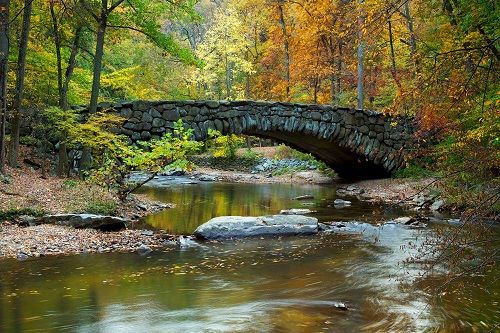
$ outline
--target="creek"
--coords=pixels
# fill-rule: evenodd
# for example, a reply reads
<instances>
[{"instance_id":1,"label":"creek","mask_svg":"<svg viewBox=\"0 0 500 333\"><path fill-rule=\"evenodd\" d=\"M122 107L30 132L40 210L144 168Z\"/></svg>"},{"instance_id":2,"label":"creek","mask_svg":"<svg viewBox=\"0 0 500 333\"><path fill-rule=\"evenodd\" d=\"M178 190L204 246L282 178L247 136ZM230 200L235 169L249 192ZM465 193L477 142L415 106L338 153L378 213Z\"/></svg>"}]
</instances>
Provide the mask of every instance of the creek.
<instances>
[{"instance_id":1,"label":"creek","mask_svg":"<svg viewBox=\"0 0 500 333\"><path fill-rule=\"evenodd\" d=\"M390 224L379 227L379 223L410 214L401 208L353 201L353 206L337 209L332 204L336 198L334 186L307 186L276 184L245 184L210 182L187 184L180 178L141 190L155 200L175 203L177 207L146 218L144 224L179 234L191 234L197 226L215 216L277 214L281 209L309 208L320 221L363 221L362 233L325 233L304 237L263 238L201 243L181 247L173 243L160 250L143 255L135 253L107 253L36 258L23 261L0 259L0 332L134 332L424 332L460 332L495 331L494 324L500 320L498 268L494 267L485 276L468 278L467 287L431 294L426 287L440 282L437 278L416 285L412 280L422 272L420 266L402 266L402 262L414 254L414 250L407 246L409 242L418 243L433 235L443 224L431 223L425 229L413 229L404 225ZM313 195L311 200L292 200L299 195ZM348 309L344 311L339 305L345 304Z\"/></svg>"}]
</instances>

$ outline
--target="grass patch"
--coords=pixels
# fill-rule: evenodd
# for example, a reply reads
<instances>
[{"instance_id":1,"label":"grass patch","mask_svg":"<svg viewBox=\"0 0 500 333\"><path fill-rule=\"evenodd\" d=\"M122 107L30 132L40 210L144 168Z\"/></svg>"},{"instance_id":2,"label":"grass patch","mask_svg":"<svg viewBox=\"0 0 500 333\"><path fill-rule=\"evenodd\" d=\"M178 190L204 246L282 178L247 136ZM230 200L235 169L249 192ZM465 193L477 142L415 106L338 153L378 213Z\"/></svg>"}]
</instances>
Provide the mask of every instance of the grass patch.
<instances>
[{"instance_id":1,"label":"grass patch","mask_svg":"<svg viewBox=\"0 0 500 333\"><path fill-rule=\"evenodd\" d=\"M46 212L39 208L12 208L14 209L0 210L0 222L9 221L23 215L27 215L36 217L40 217L46 214Z\"/></svg>"},{"instance_id":2,"label":"grass patch","mask_svg":"<svg viewBox=\"0 0 500 333\"><path fill-rule=\"evenodd\" d=\"M241 156L238 157L246 161L246 164L252 164L250 163L256 164L262 156L262 155L259 154L251 149L246 149Z\"/></svg>"},{"instance_id":3,"label":"grass patch","mask_svg":"<svg viewBox=\"0 0 500 333\"><path fill-rule=\"evenodd\" d=\"M118 206L116 202L111 200L92 200L85 208L85 213L103 215L112 215L116 213Z\"/></svg>"}]
</instances>

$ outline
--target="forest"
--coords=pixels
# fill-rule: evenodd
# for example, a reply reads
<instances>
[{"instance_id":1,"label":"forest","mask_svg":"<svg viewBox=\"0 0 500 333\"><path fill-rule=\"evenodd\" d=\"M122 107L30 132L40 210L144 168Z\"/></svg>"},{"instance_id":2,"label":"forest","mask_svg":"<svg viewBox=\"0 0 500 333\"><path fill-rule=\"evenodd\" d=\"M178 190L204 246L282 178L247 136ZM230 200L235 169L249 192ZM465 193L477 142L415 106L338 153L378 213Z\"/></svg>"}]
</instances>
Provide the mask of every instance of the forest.
<instances>
[{"instance_id":1,"label":"forest","mask_svg":"<svg viewBox=\"0 0 500 333\"><path fill-rule=\"evenodd\" d=\"M89 105L94 112L98 101L211 99L222 100L241 99L316 103L359 108L414 116L419 126L417 137L420 147L414 154L416 167L433 168L458 176L455 181L482 181L498 175L498 105L499 101L498 72L498 7L494 1L483 0L339 1L234 0L228 1L44 1L2 2L2 82L5 87L2 94L2 127L9 120L13 125L9 140L2 135L2 160L8 150L10 165L16 165L20 118L51 106L67 109L75 105Z\"/></svg>"},{"instance_id":2,"label":"forest","mask_svg":"<svg viewBox=\"0 0 500 333\"><path fill-rule=\"evenodd\" d=\"M98 322L111 329L119 327L106 320L101 307L118 304L133 314L137 331L154 331L152 322L141 322L132 297L152 296L153 309L180 322L189 316L171 309L193 310L199 305L216 311L199 320L210 331L238 331L252 331L301 332L297 326L321 332L326 327L343 331L454 332L498 330L498 227L500 207L500 8L496 0L0 0L0 331L17 332L20 326L41 330L73 320L69 327L89 331ZM255 238L255 242L229 243L203 235L203 226L232 217L241 222L297 221L301 229L311 223L317 238ZM38 281L31 277L46 274L39 258L54 254L53 269L70 288L45 300L59 319L52 322L43 316L44 307L24 305L21 312L11 300L21 296L29 305ZM84 305L68 302L72 315L59 308L75 290L99 314L89 319ZM201 278L203 274L250 293L227 294ZM187 326L186 332L203 331L196 319L177 327L162 317L160 331ZM269 300L237 275L240 268L246 276L258 275ZM211 303L211 296L190 293L204 288L225 298L220 304ZM96 278L78 276L80 268L96 265ZM271 310L265 319L251 304L263 301ZM156 291L165 287L177 297L167 301ZM296 291L301 302L279 298L290 290ZM344 287L360 276L382 285L375 287L363 280ZM337 284L339 295L324 286L326 280ZM262 116L251 134L248 119ZM216 313L232 302L231 315ZM63 254L82 254L95 253L80 260ZM335 158L348 162L335 171ZM300 112L302 125L289 120ZM19 279L12 272L19 271L30 277ZM352 308L363 313L350 318ZM142 276L145 282L140 288L135 284Z\"/></svg>"}]
</instances>

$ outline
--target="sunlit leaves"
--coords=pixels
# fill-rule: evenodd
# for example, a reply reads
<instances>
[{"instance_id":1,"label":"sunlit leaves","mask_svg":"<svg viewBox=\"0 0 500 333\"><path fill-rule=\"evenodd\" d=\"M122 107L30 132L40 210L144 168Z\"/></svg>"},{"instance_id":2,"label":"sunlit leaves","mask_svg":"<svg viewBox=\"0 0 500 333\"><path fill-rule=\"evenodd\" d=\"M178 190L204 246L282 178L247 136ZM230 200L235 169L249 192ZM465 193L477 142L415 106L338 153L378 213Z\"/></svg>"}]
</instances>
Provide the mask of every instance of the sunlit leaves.
<instances>
[{"instance_id":1,"label":"sunlit leaves","mask_svg":"<svg viewBox=\"0 0 500 333\"><path fill-rule=\"evenodd\" d=\"M210 149L214 158L235 158L237 149L241 147L244 142L244 138L235 134L223 135L217 130L209 129L208 135L212 142L208 142L211 143Z\"/></svg>"},{"instance_id":2,"label":"sunlit leaves","mask_svg":"<svg viewBox=\"0 0 500 333\"><path fill-rule=\"evenodd\" d=\"M202 97L217 99L240 99L244 97L245 93L245 79L254 72L253 65L250 59L248 50L252 47L251 41L246 38L241 13L236 10L233 6L223 6L216 11L213 24L206 33L203 41L198 47L196 51L197 55L203 60L203 67L198 69L192 76L192 81L202 93Z\"/></svg>"}]
</instances>

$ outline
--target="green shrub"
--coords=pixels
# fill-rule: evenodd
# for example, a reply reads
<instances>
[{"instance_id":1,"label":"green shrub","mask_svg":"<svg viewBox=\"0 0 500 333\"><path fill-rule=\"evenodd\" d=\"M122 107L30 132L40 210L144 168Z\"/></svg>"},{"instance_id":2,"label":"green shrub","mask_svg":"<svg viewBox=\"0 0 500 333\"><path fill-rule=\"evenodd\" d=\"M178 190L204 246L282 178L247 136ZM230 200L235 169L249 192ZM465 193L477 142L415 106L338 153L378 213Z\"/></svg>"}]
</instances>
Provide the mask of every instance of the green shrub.
<instances>
[{"instance_id":1,"label":"green shrub","mask_svg":"<svg viewBox=\"0 0 500 333\"><path fill-rule=\"evenodd\" d=\"M39 143L39 140L32 136L21 136L19 139L20 144L28 146L36 147Z\"/></svg>"},{"instance_id":2,"label":"green shrub","mask_svg":"<svg viewBox=\"0 0 500 333\"><path fill-rule=\"evenodd\" d=\"M94 200L89 203L85 209L85 213L103 215L112 215L116 213L117 207L117 203L113 201L109 200Z\"/></svg>"},{"instance_id":3,"label":"green shrub","mask_svg":"<svg viewBox=\"0 0 500 333\"><path fill-rule=\"evenodd\" d=\"M406 168L400 169L393 175L397 178L405 178L420 179L432 177L436 175L433 171L427 169L420 165L414 163L410 163Z\"/></svg>"},{"instance_id":4,"label":"green shrub","mask_svg":"<svg viewBox=\"0 0 500 333\"><path fill-rule=\"evenodd\" d=\"M294 151L295 150L290 147L284 144L279 144L279 145L276 149L276 151L273 157L273 158L278 160L285 159L291 159Z\"/></svg>"},{"instance_id":5,"label":"green shrub","mask_svg":"<svg viewBox=\"0 0 500 333\"><path fill-rule=\"evenodd\" d=\"M219 158L234 159L236 156L237 149L243 146L245 139L241 137L234 134L226 135L222 135L218 130L208 129L208 135L210 139L210 150L214 158Z\"/></svg>"},{"instance_id":6,"label":"green shrub","mask_svg":"<svg viewBox=\"0 0 500 333\"><path fill-rule=\"evenodd\" d=\"M242 155L241 158L246 161L256 163L262 156L262 155L257 153L254 151L250 149L246 149Z\"/></svg>"},{"instance_id":7,"label":"green shrub","mask_svg":"<svg viewBox=\"0 0 500 333\"><path fill-rule=\"evenodd\" d=\"M67 179L66 181L65 179L62 185L63 189L72 189L77 187L78 185L78 181L73 179Z\"/></svg>"}]
</instances>

